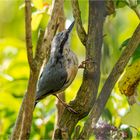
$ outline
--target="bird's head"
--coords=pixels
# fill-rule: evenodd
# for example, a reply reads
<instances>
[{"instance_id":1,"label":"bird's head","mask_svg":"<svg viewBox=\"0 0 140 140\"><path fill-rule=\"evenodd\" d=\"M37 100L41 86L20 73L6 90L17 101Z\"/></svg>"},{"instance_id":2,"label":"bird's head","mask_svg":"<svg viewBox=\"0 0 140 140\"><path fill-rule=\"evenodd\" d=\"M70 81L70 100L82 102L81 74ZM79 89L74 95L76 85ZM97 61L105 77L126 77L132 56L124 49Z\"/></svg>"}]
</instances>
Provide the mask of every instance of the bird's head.
<instances>
[{"instance_id":1,"label":"bird's head","mask_svg":"<svg viewBox=\"0 0 140 140\"><path fill-rule=\"evenodd\" d=\"M53 39L51 46L51 54L55 54L59 53L62 54L63 52L64 47L65 49L65 45L66 47L69 46L67 43L69 39L69 35L72 30L74 25L74 20L71 25L70 24L69 28L61 32L60 32L56 35L55 36Z\"/></svg>"}]
</instances>

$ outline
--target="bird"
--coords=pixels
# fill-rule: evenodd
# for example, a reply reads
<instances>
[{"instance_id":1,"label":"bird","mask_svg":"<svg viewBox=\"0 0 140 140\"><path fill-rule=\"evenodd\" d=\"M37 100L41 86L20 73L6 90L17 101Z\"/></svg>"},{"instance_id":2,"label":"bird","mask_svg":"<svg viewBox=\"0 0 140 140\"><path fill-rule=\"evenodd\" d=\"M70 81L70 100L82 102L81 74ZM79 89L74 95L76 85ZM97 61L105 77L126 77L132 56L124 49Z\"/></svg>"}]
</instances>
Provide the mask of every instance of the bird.
<instances>
[{"instance_id":1,"label":"bird","mask_svg":"<svg viewBox=\"0 0 140 140\"><path fill-rule=\"evenodd\" d=\"M37 90L35 98L35 105L42 99L50 95L52 95L56 96L65 107L70 111L76 113L70 106L60 99L57 95L58 94L65 90L65 89L69 87L75 78L78 70L78 59L75 53L71 50L69 41L71 30L72 32L73 27L75 22L73 21L69 27L69 28L55 35L51 43L51 46L50 57L47 64L45 65L38 81L37 88Z\"/></svg>"}]
</instances>

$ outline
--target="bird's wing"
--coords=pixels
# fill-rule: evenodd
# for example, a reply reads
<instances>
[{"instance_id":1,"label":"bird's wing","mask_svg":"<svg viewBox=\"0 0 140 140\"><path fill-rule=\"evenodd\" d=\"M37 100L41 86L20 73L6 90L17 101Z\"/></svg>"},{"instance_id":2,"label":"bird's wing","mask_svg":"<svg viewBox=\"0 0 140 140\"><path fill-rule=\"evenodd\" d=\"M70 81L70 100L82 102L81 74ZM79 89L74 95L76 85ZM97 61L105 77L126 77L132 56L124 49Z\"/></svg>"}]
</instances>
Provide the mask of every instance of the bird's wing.
<instances>
[{"instance_id":1,"label":"bird's wing","mask_svg":"<svg viewBox=\"0 0 140 140\"><path fill-rule=\"evenodd\" d=\"M67 73L65 69L63 69L65 68L61 66L55 67L57 66L53 67L50 67L46 66L46 67L43 71L39 80L37 90L36 96L36 100L39 100L43 98L48 95L58 91L61 90L65 83L67 79Z\"/></svg>"}]
</instances>

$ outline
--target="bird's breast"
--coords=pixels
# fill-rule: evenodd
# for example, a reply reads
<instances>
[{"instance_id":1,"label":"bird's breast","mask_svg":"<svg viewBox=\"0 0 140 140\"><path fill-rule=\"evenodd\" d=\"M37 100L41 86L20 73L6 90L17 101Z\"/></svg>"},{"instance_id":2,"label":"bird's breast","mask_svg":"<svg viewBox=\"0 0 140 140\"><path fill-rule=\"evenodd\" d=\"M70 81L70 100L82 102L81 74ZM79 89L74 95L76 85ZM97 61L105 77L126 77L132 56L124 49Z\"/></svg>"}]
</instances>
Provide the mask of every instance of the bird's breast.
<instances>
[{"instance_id":1,"label":"bird's breast","mask_svg":"<svg viewBox=\"0 0 140 140\"><path fill-rule=\"evenodd\" d=\"M75 78L78 70L78 60L76 55L71 51L69 51L69 53L67 55L65 61L66 59L66 65L65 65L67 73L67 79L65 87L68 87L72 82Z\"/></svg>"}]
</instances>

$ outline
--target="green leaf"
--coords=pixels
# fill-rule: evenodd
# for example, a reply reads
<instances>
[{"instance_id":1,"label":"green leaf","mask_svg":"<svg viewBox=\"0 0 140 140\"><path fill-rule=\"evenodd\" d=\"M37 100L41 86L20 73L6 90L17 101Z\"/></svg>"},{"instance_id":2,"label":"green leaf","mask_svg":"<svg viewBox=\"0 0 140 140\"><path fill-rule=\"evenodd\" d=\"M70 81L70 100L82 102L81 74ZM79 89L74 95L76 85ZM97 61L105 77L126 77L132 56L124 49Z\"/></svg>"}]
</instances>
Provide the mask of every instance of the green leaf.
<instances>
[{"instance_id":1,"label":"green leaf","mask_svg":"<svg viewBox=\"0 0 140 140\"><path fill-rule=\"evenodd\" d=\"M137 4L140 4L140 0L137 0Z\"/></svg>"},{"instance_id":2,"label":"green leaf","mask_svg":"<svg viewBox=\"0 0 140 140\"><path fill-rule=\"evenodd\" d=\"M33 31L37 30L38 27L40 23L43 16L42 14L32 14L32 21L31 26L32 24L32 29Z\"/></svg>"},{"instance_id":3,"label":"green leaf","mask_svg":"<svg viewBox=\"0 0 140 140\"><path fill-rule=\"evenodd\" d=\"M131 61L131 65L135 60L140 59L140 43L137 48L131 58L132 58ZM125 40L121 45L119 49L121 50L128 45L128 43L131 38L129 38Z\"/></svg>"},{"instance_id":4,"label":"green leaf","mask_svg":"<svg viewBox=\"0 0 140 140\"><path fill-rule=\"evenodd\" d=\"M40 10L43 8L43 1L41 0L32 0L35 8L36 8Z\"/></svg>"},{"instance_id":5,"label":"green leaf","mask_svg":"<svg viewBox=\"0 0 140 140\"><path fill-rule=\"evenodd\" d=\"M129 43L130 38L129 38L125 40L121 45L119 49L122 50L126 45L127 47L128 41Z\"/></svg>"},{"instance_id":6,"label":"green leaf","mask_svg":"<svg viewBox=\"0 0 140 140\"><path fill-rule=\"evenodd\" d=\"M136 136L137 139L140 139L140 132L138 132Z\"/></svg>"},{"instance_id":7,"label":"green leaf","mask_svg":"<svg viewBox=\"0 0 140 140\"><path fill-rule=\"evenodd\" d=\"M118 8L122 8L128 5L129 5L127 1L125 0L116 0L118 1L115 0L116 4L117 9Z\"/></svg>"},{"instance_id":8,"label":"green leaf","mask_svg":"<svg viewBox=\"0 0 140 140\"><path fill-rule=\"evenodd\" d=\"M134 104L131 108L130 112L125 115L122 119L122 123L134 126L137 128L139 128L140 126L140 118L139 120L140 112L140 106L138 104Z\"/></svg>"},{"instance_id":9,"label":"green leaf","mask_svg":"<svg viewBox=\"0 0 140 140\"><path fill-rule=\"evenodd\" d=\"M135 51L132 57L132 64L135 60L140 59L140 43L139 45Z\"/></svg>"}]
</instances>

